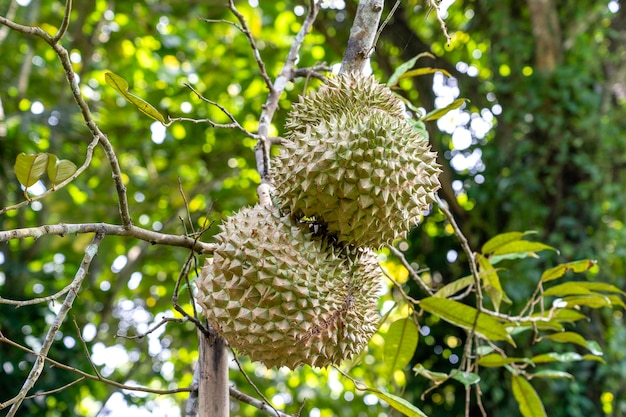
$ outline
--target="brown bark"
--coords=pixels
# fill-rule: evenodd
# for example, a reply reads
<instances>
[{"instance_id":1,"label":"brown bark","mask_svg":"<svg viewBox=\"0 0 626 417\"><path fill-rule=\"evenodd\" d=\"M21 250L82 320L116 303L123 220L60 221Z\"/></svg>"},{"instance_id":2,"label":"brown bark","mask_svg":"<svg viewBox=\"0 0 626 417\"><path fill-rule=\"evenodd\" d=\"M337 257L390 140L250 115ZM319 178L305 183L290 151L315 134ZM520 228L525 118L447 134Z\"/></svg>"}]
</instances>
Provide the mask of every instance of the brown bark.
<instances>
[{"instance_id":1,"label":"brown bark","mask_svg":"<svg viewBox=\"0 0 626 417\"><path fill-rule=\"evenodd\" d=\"M532 32L535 42L535 61L536 69L541 72L553 72L562 59L561 32L556 6L553 0L527 0L530 13L532 28Z\"/></svg>"},{"instance_id":2,"label":"brown bark","mask_svg":"<svg viewBox=\"0 0 626 417\"><path fill-rule=\"evenodd\" d=\"M215 333L213 337L207 337L199 331L199 337L200 341L198 366L200 366L200 375L198 383L198 417L229 417L229 390L228 367L228 356L226 348L226 342Z\"/></svg>"}]
</instances>

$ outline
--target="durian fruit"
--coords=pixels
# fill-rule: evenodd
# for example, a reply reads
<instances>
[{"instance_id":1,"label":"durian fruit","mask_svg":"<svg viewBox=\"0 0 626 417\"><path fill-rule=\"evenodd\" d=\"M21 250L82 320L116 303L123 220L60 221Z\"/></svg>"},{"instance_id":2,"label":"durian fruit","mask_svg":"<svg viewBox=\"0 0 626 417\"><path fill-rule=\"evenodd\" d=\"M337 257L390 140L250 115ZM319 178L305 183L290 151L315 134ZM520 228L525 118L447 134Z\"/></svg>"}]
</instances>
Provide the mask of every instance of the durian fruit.
<instances>
[{"instance_id":1,"label":"durian fruit","mask_svg":"<svg viewBox=\"0 0 626 417\"><path fill-rule=\"evenodd\" d=\"M336 249L324 239L312 235L308 228L294 223L290 218L281 216L277 210L258 205L250 208L244 208L224 222L216 238L216 246L212 262L207 262L197 280L198 300L209 322L230 345L253 360L262 362L269 367L284 366L292 369L304 364L320 367L337 364L361 351L377 329L378 315L376 305L380 276L376 259L370 250Z\"/></svg>"},{"instance_id":2,"label":"durian fruit","mask_svg":"<svg viewBox=\"0 0 626 417\"><path fill-rule=\"evenodd\" d=\"M353 73L348 73L329 79L327 84L323 85L316 91L312 91L305 96L300 96L298 103L294 103L290 116L286 122L285 127L287 137L296 132L303 132L308 125L316 125L330 116L341 113L358 114L366 115L373 111L381 111L401 118L405 117L405 106L399 98L387 87L377 82L375 78Z\"/></svg>"},{"instance_id":3,"label":"durian fruit","mask_svg":"<svg viewBox=\"0 0 626 417\"><path fill-rule=\"evenodd\" d=\"M273 162L276 193L279 203L297 218L309 218L323 225L343 243L377 248L405 235L408 230L420 220L423 212L428 209L440 184L438 178L440 169L427 141L392 104L395 99L388 88L379 84L371 77L355 81L355 75L340 75L339 80L304 98L291 111L288 123L289 139Z\"/></svg>"}]
</instances>

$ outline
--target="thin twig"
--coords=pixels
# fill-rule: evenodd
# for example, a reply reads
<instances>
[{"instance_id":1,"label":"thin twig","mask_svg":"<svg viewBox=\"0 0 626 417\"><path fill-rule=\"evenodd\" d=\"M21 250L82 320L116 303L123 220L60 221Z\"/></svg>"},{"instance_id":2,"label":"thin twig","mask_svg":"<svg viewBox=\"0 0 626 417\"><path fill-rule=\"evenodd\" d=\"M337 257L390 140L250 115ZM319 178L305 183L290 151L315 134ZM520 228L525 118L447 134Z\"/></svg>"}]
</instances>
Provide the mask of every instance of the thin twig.
<instances>
[{"instance_id":1,"label":"thin twig","mask_svg":"<svg viewBox=\"0 0 626 417\"><path fill-rule=\"evenodd\" d=\"M18 411L25 397L38 380L43 370L46 358L54 340L73 303L77 296L83 281L89 269L91 263L98 251L99 246L104 236L102 233L96 233L91 242L87 247L80 266L76 273L70 289L54 320L50 326L42 344L40 351L37 354L35 362L28 376L19 392L15 397L15 401L9 410L7 417L14 417Z\"/></svg>"},{"instance_id":2,"label":"thin twig","mask_svg":"<svg viewBox=\"0 0 626 417\"><path fill-rule=\"evenodd\" d=\"M403 298L411 303L418 305L420 301L410 296L403 290L402 285L397 282L383 267L379 265L380 269L387 279L389 279L392 283L400 292Z\"/></svg>"},{"instance_id":3,"label":"thin twig","mask_svg":"<svg viewBox=\"0 0 626 417\"><path fill-rule=\"evenodd\" d=\"M419 284L420 286L427 294L432 295L434 293L430 286L425 282L422 279L419 275L411 266L407 260L402 252L398 249L391 245L388 245L388 247L393 254L399 259L402 264L408 271L413 280Z\"/></svg>"},{"instance_id":4,"label":"thin twig","mask_svg":"<svg viewBox=\"0 0 626 417\"><path fill-rule=\"evenodd\" d=\"M265 64L261 56L253 36L247 25L246 21L243 15L239 12L234 3L234 0L228 0L228 7L235 17L236 17L240 24L240 29L245 35L248 41L253 52L254 58L259 68L261 76L265 82L271 93L275 89L265 67Z\"/></svg>"},{"instance_id":5,"label":"thin twig","mask_svg":"<svg viewBox=\"0 0 626 417\"><path fill-rule=\"evenodd\" d=\"M170 394L193 391L191 388L158 389L154 389L137 385L127 385L106 378L93 375L50 358L46 356L42 358L56 368L74 373L90 380L98 381L123 390L143 392L161 395ZM38 355L35 351L12 340L7 338L0 332L0 343L5 343L32 355L36 356ZM4 403L2 403L4 407L15 403L15 398L14 398Z\"/></svg>"},{"instance_id":6,"label":"thin twig","mask_svg":"<svg viewBox=\"0 0 626 417\"><path fill-rule=\"evenodd\" d=\"M233 357L240 371L243 375L247 382L252 386L255 391L268 406L277 414L279 413L271 403L259 389L250 378L245 371L239 360L238 360L236 352L231 348L231 352L233 353Z\"/></svg>"},{"instance_id":7,"label":"thin twig","mask_svg":"<svg viewBox=\"0 0 626 417\"><path fill-rule=\"evenodd\" d=\"M88 347L86 342L83 337L80 328L74 316L73 321L74 325L77 332L78 337L84 352L85 356L88 360L93 371L98 378L103 378L99 371L97 367L93 361Z\"/></svg>"},{"instance_id":8,"label":"thin twig","mask_svg":"<svg viewBox=\"0 0 626 417\"><path fill-rule=\"evenodd\" d=\"M441 18L441 13L439 5L436 0L429 0L429 3L431 6L435 11L436 17L440 25L442 31L447 41L447 46L450 46L451 38L452 37L448 34L447 27L442 17Z\"/></svg>"},{"instance_id":9,"label":"thin twig","mask_svg":"<svg viewBox=\"0 0 626 417\"><path fill-rule=\"evenodd\" d=\"M256 408L260 411L268 415L276 417L293 417L290 415L277 410L270 406L265 402L257 399L242 392L231 386L229 388L229 392L230 396L240 401L248 404Z\"/></svg>"},{"instance_id":10,"label":"thin twig","mask_svg":"<svg viewBox=\"0 0 626 417\"><path fill-rule=\"evenodd\" d=\"M373 48L377 43L379 38L382 32L393 16L401 3L401 0L397 0L396 2L387 16L383 22L380 26L375 36L373 43Z\"/></svg>"},{"instance_id":11,"label":"thin twig","mask_svg":"<svg viewBox=\"0 0 626 417\"><path fill-rule=\"evenodd\" d=\"M201 100L208 104L216 107L231 120L231 123L217 123L208 118L202 119L196 119L184 117L168 117L169 121L164 126L168 126L177 121L185 121L195 123L208 123L212 128L232 129L236 129L254 139L258 139L258 135L254 134L243 127L236 119L233 114L228 111L224 106L205 97L192 86L188 82L183 84L189 89Z\"/></svg>"},{"instance_id":12,"label":"thin twig","mask_svg":"<svg viewBox=\"0 0 626 417\"><path fill-rule=\"evenodd\" d=\"M192 251L188 257L180 272L175 285L172 297L172 302L176 310L189 320L193 322L198 329L208 338L213 337L212 332L198 319L196 310L195 309L195 301L193 298L193 293L190 301L193 306L193 315L190 315L178 302L179 293L181 284L189 273L192 264L194 260L194 255ZM190 281L184 281L188 284Z\"/></svg>"},{"instance_id":13,"label":"thin twig","mask_svg":"<svg viewBox=\"0 0 626 417\"><path fill-rule=\"evenodd\" d=\"M50 235L58 235L62 237L70 234L101 233L108 235L112 235L130 237L145 241L153 244L181 247L192 249L196 252L202 254L208 254L213 252L215 245L202 242L187 236L173 235L157 232L141 228L133 225L129 229L123 226L104 223L93 223L71 224L60 223L53 225L45 225L37 227L0 231L0 242L16 239L33 238L37 239L43 236Z\"/></svg>"},{"instance_id":14,"label":"thin twig","mask_svg":"<svg viewBox=\"0 0 626 417\"><path fill-rule=\"evenodd\" d=\"M36 36L42 39L52 47L60 61L64 71L65 77L69 85L72 95L80 110L85 124L92 134L94 140L101 145L109 161L111 167L113 179L118 197L118 204L123 227L128 228L132 227L132 220L130 214L126 190L117 156L111 144L106 136L100 129L94 120L89 107L82 95L78 82L78 78L73 69L68 51L56 40L40 27L28 26L22 25L0 16L0 24L4 25L16 31L29 35ZM66 184L71 180L69 179L58 185L57 188ZM71 6L71 3L66 3Z\"/></svg>"},{"instance_id":15,"label":"thin twig","mask_svg":"<svg viewBox=\"0 0 626 417\"><path fill-rule=\"evenodd\" d=\"M65 34L69 26L71 10L72 10L72 0L66 0L66 4L63 18L62 23L59 29L55 35L52 39L53 43L58 43Z\"/></svg>"},{"instance_id":16,"label":"thin twig","mask_svg":"<svg viewBox=\"0 0 626 417\"><path fill-rule=\"evenodd\" d=\"M278 101L288 81L293 79L293 69L298 58L298 54L306 36L311 28L319 10L319 0L310 0L308 13L299 31L295 37L288 54L281 72L276 79L269 93L259 119L258 134L260 137L255 148L255 153L257 168L263 183L271 183L270 172L271 168L270 163L270 144L268 138L269 130L274 114L278 107Z\"/></svg>"}]
</instances>

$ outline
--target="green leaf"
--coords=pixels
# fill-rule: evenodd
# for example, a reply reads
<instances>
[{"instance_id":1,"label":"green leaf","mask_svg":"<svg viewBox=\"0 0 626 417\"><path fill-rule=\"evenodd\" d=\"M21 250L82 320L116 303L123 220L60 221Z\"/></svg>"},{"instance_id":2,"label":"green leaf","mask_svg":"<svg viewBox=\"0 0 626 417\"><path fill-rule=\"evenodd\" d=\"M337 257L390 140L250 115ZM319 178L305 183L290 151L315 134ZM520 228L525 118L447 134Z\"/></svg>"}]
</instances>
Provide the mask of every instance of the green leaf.
<instances>
[{"instance_id":1,"label":"green leaf","mask_svg":"<svg viewBox=\"0 0 626 417\"><path fill-rule=\"evenodd\" d=\"M594 260L585 259L577 261L558 265L543 272L541 279L544 282L550 281L561 277L568 271L572 271L576 273L581 273L586 271L593 267L598 262Z\"/></svg>"},{"instance_id":2,"label":"green leaf","mask_svg":"<svg viewBox=\"0 0 626 417\"><path fill-rule=\"evenodd\" d=\"M567 302L568 307L579 306L587 306L591 308L598 308L614 306L625 307L624 303L618 296L612 295L605 295L594 293L593 295L585 296L572 296L563 298L563 301Z\"/></svg>"},{"instance_id":3,"label":"green leaf","mask_svg":"<svg viewBox=\"0 0 626 417\"><path fill-rule=\"evenodd\" d=\"M579 286L592 291L598 291L611 293L615 293L624 295L626 293L617 287L611 284L600 282L574 281Z\"/></svg>"},{"instance_id":4,"label":"green leaf","mask_svg":"<svg viewBox=\"0 0 626 417\"><path fill-rule=\"evenodd\" d=\"M400 76L400 79L404 79L409 78L425 75L441 72L448 77L451 77L451 74L446 70L438 68L425 67L421 68L415 69L406 72Z\"/></svg>"},{"instance_id":5,"label":"green leaf","mask_svg":"<svg viewBox=\"0 0 626 417\"><path fill-rule=\"evenodd\" d=\"M556 249L548 245L539 242L535 242L520 240L518 241L510 242L499 247L491 253L495 256L499 256L513 254L526 255L523 257L532 256L536 256L535 252L546 250L556 250Z\"/></svg>"},{"instance_id":6,"label":"green leaf","mask_svg":"<svg viewBox=\"0 0 626 417\"><path fill-rule=\"evenodd\" d=\"M47 174L53 185L53 187L58 184L64 181L70 177L75 173L77 169L75 164L70 161L66 160L58 160L55 154L48 154Z\"/></svg>"},{"instance_id":7,"label":"green leaf","mask_svg":"<svg viewBox=\"0 0 626 417\"><path fill-rule=\"evenodd\" d=\"M566 363L579 361L583 361L583 356L575 352L559 353L553 352L538 355L531 358L531 362L536 364L543 363L557 362Z\"/></svg>"},{"instance_id":8,"label":"green leaf","mask_svg":"<svg viewBox=\"0 0 626 417\"><path fill-rule=\"evenodd\" d=\"M539 396L532 386L524 377L517 375L512 375L512 390L515 398L519 405L520 412L523 417L547 417L543 404Z\"/></svg>"},{"instance_id":9,"label":"green leaf","mask_svg":"<svg viewBox=\"0 0 626 417\"><path fill-rule=\"evenodd\" d=\"M42 176L45 173L48 161L48 154L44 153L32 154L27 154L23 153L18 154L14 168L16 176L21 185L23 185L26 189L36 183Z\"/></svg>"},{"instance_id":10,"label":"green leaf","mask_svg":"<svg viewBox=\"0 0 626 417\"><path fill-rule=\"evenodd\" d=\"M586 319L588 317L581 312L571 309L559 309L554 316L554 319L560 322L568 322L573 323L582 319Z\"/></svg>"},{"instance_id":11,"label":"green leaf","mask_svg":"<svg viewBox=\"0 0 626 417\"><path fill-rule=\"evenodd\" d=\"M418 59L423 57L427 57L434 58L434 56L427 52L423 52L412 58L402 64L398 66L388 81L387 84L388 88L397 85L398 81L399 81L400 77L412 68L413 68Z\"/></svg>"},{"instance_id":12,"label":"green leaf","mask_svg":"<svg viewBox=\"0 0 626 417\"><path fill-rule=\"evenodd\" d=\"M515 347L515 343L502 324L496 318L482 314L478 316L478 320L476 320L477 312L475 308L466 305L455 301L444 298L432 297L428 297L420 300L420 307L424 310L430 313L438 316L450 323L467 330L471 329L476 321L476 334L486 339L494 341L505 340Z\"/></svg>"},{"instance_id":13,"label":"green leaf","mask_svg":"<svg viewBox=\"0 0 626 417\"><path fill-rule=\"evenodd\" d=\"M482 246L481 251L484 256L491 253L502 246L512 242L519 241L523 237L529 234L536 233L534 232L509 232L497 235L490 239Z\"/></svg>"},{"instance_id":14,"label":"green leaf","mask_svg":"<svg viewBox=\"0 0 626 417\"><path fill-rule=\"evenodd\" d=\"M105 72L105 81L129 102L135 106L140 111L149 117L162 123L165 124L165 119L156 108L144 100L129 92L129 86L125 79L111 72Z\"/></svg>"},{"instance_id":15,"label":"green leaf","mask_svg":"<svg viewBox=\"0 0 626 417\"><path fill-rule=\"evenodd\" d=\"M584 339L580 334L573 332L560 332L544 336L544 338L560 343L571 343L576 344L585 348L589 350L593 355L602 356L603 352L599 346L596 342L590 342Z\"/></svg>"},{"instance_id":16,"label":"green leaf","mask_svg":"<svg viewBox=\"0 0 626 417\"><path fill-rule=\"evenodd\" d=\"M403 398L397 396L389 393L374 389L368 388L367 390L375 394L379 398L383 400L388 403L391 407L409 417L427 417L427 415L420 409Z\"/></svg>"},{"instance_id":17,"label":"green leaf","mask_svg":"<svg viewBox=\"0 0 626 417\"><path fill-rule=\"evenodd\" d=\"M457 372L452 375L452 379L453 379L460 382L466 387L470 386L471 385L476 384L480 381L480 377L477 374L469 372Z\"/></svg>"},{"instance_id":18,"label":"green leaf","mask_svg":"<svg viewBox=\"0 0 626 417\"><path fill-rule=\"evenodd\" d=\"M574 380L575 378L570 374L566 372L554 370L543 370L532 374L530 375L534 378L536 377L541 378L560 379L565 378Z\"/></svg>"},{"instance_id":19,"label":"green leaf","mask_svg":"<svg viewBox=\"0 0 626 417\"><path fill-rule=\"evenodd\" d=\"M481 357L477 362L478 365L485 367L500 367L508 364L515 363L519 363L528 362L528 360L524 358L516 357L504 357L497 353L492 353Z\"/></svg>"},{"instance_id":20,"label":"green leaf","mask_svg":"<svg viewBox=\"0 0 626 417\"><path fill-rule=\"evenodd\" d=\"M474 277L470 275L456 280L446 285L437 291L433 296L434 297L443 298L447 298L452 295L466 288L474 282Z\"/></svg>"},{"instance_id":21,"label":"green leaf","mask_svg":"<svg viewBox=\"0 0 626 417\"><path fill-rule=\"evenodd\" d=\"M450 104L443 108L433 110L420 119L425 122L428 121L438 120L450 111L460 107L467 102L470 101L464 98L460 98L455 100Z\"/></svg>"},{"instance_id":22,"label":"green leaf","mask_svg":"<svg viewBox=\"0 0 626 417\"><path fill-rule=\"evenodd\" d=\"M413 356L418 343L418 329L414 321L410 318L404 318L395 321L390 326L385 338L383 357L385 363L390 370L403 369L409 363Z\"/></svg>"},{"instance_id":23,"label":"green leaf","mask_svg":"<svg viewBox=\"0 0 626 417\"><path fill-rule=\"evenodd\" d=\"M503 301L510 304L511 301L502 288L499 277L496 270L486 257L482 255L478 255L477 258L479 269L483 287L491 299L495 310L497 313L499 311L501 302Z\"/></svg>"},{"instance_id":24,"label":"green leaf","mask_svg":"<svg viewBox=\"0 0 626 417\"><path fill-rule=\"evenodd\" d=\"M576 282L568 282L566 283L557 285L549 288L543 292L544 296L555 296L562 297L570 295L588 295L593 293L589 290L581 286Z\"/></svg>"}]
</instances>

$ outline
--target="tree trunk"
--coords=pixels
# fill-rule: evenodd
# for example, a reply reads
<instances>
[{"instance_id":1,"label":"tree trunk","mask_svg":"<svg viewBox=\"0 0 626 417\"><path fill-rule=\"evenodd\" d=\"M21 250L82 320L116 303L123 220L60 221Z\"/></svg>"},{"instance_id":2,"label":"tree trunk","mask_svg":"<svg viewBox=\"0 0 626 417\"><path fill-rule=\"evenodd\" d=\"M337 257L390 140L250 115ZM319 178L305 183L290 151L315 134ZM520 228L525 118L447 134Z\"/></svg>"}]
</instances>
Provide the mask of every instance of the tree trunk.
<instances>
[{"instance_id":1,"label":"tree trunk","mask_svg":"<svg viewBox=\"0 0 626 417\"><path fill-rule=\"evenodd\" d=\"M229 417L229 390L228 367L228 354L226 348L226 342L216 332L211 329L212 333L212 337L207 337L203 334L199 333L200 344L199 345L199 358L198 365L199 369L198 406L198 417Z\"/></svg>"}]
</instances>

